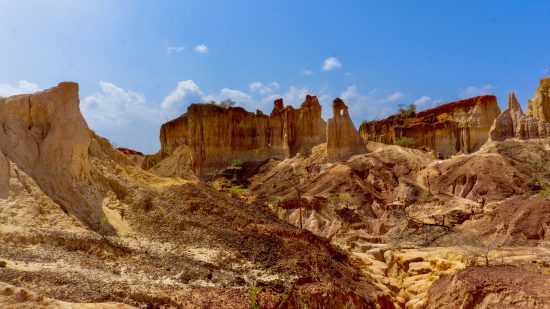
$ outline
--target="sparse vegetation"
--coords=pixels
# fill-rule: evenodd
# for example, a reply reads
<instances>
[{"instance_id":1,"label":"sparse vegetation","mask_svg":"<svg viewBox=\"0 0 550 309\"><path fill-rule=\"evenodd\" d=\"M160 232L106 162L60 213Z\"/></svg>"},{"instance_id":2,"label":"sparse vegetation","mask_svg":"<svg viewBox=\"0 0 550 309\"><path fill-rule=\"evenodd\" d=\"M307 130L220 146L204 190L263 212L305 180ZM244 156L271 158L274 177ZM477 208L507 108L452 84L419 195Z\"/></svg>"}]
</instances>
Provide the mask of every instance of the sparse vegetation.
<instances>
[{"instance_id":1,"label":"sparse vegetation","mask_svg":"<svg viewBox=\"0 0 550 309\"><path fill-rule=\"evenodd\" d=\"M401 119L402 118L410 118L415 116L416 114L416 105L413 103L409 105L406 109L404 104L400 104L399 107L399 111Z\"/></svg>"},{"instance_id":2,"label":"sparse vegetation","mask_svg":"<svg viewBox=\"0 0 550 309\"><path fill-rule=\"evenodd\" d=\"M233 195L238 195L236 196L242 195L245 191L246 193L247 189L242 187L241 185L234 185L229 188L229 193Z\"/></svg>"},{"instance_id":3,"label":"sparse vegetation","mask_svg":"<svg viewBox=\"0 0 550 309\"><path fill-rule=\"evenodd\" d=\"M402 147L413 148L416 146L416 139L408 137L399 137L394 143L394 144Z\"/></svg>"},{"instance_id":4,"label":"sparse vegetation","mask_svg":"<svg viewBox=\"0 0 550 309\"><path fill-rule=\"evenodd\" d=\"M336 194L328 197L329 201L335 204L339 204L346 203L349 201L349 197L345 195L341 194Z\"/></svg>"},{"instance_id":5,"label":"sparse vegetation","mask_svg":"<svg viewBox=\"0 0 550 309\"><path fill-rule=\"evenodd\" d=\"M248 294L250 302L250 307L254 309L259 309L260 307L258 303L258 297L261 292L262 292L262 287L252 286L249 289Z\"/></svg>"}]
</instances>

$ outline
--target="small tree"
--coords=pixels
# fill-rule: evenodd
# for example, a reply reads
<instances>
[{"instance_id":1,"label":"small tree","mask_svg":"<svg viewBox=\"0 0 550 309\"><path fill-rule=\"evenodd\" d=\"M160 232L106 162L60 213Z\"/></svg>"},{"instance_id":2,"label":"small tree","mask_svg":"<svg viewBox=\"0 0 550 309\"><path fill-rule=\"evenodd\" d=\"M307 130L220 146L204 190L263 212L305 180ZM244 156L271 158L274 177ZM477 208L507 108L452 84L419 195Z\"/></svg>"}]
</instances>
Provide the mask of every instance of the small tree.
<instances>
[{"instance_id":1,"label":"small tree","mask_svg":"<svg viewBox=\"0 0 550 309\"><path fill-rule=\"evenodd\" d=\"M236 102L230 99L226 99L222 101L221 100L220 105L223 107L231 107L236 105Z\"/></svg>"}]
</instances>

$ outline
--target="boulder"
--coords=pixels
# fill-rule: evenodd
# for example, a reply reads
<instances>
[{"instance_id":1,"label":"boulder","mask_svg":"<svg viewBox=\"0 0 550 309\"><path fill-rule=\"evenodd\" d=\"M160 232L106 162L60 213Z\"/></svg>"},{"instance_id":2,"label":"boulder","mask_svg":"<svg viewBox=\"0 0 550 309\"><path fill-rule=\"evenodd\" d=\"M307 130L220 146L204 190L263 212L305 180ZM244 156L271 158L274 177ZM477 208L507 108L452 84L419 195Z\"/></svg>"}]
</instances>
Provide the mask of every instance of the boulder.
<instances>
[{"instance_id":1,"label":"boulder","mask_svg":"<svg viewBox=\"0 0 550 309\"><path fill-rule=\"evenodd\" d=\"M510 92L508 96L508 108L500 115L496 118L489 133L489 137L490 141L501 141L510 138L526 139L537 138L542 138L550 136L550 123L543 121L531 116L525 115L514 93Z\"/></svg>"},{"instance_id":2,"label":"boulder","mask_svg":"<svg viewBox=\"0 0 550 309\"><path fill-rule=\"evenodd\" d=\"M411 115L397 114L383 120L363 123L360 127L359 132L360 136L367 140L389 144L399 144L402 138L412 139L411 144L418 148L426 147L447 156L453 155L460 152L465 153L471 153L477 151L487 140L489 131L494 120L500 113L496 97L491 95L475 97L446 104Z\"/></svg>"},{"instance_id":3,"label":"boulder","mask_svg":"<svg viewBox=\"0 0 550 309\"><path fill-rule=\"evenodd\" d=\"M533 98L528 101L528 108L527 115L534 117L542 121L550 122L550 76L541 79L539 85Z\"/></svg>"},{"instance_id":4,"label":"boulder","mask_svg":"<svg viewBox=\"0 0 550 309\"><path fill-rule=\"evenodd\" d=\"M333 102L333 118L328 119L327 132L327 161L332 162L347 159L353 155L365 152L365 145L363 140L356 129L348 113L348 108L340 98L336 98Z\"/></svg>"}]
</instances>

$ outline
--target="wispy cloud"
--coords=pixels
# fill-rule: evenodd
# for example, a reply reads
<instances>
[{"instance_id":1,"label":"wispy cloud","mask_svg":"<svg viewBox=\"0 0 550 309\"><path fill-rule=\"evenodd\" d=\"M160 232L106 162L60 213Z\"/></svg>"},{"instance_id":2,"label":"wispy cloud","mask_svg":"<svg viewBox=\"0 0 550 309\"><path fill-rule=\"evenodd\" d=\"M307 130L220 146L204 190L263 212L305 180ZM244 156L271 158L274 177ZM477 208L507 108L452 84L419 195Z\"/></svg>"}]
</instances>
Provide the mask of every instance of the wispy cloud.
<instances>
[{"instance_id":1,"label":"wispy cloud","mask_svg":"<svg viewBox=\"0 0 550 309\"><path fill-rule=\"evenodd\" d=\"M18 85L14 86L11 85L7 83L0 83L0 96L10 96L20 94L26 94L35 92L40 90L40 88L37 84L24 80L18 81Z\"/></svg>"},{"instance_id":2,"label":"wispy cloud","mask_svg":"<svg viewBox=\"0 0 550 309\"><path fill-rule=\"evenodd\" d=\"M259 93L261 95L267 95L272 93L278 89L279 89L280 85L276 82L272 82L267 84L263 84L262 82L257 81L249 84L249 88L251 91Z\"/></svg>"},{"instance_id":3,"label":"wispy cloud","mask_svg":"<svg viewBox=\"0 0 550 309\"><path fill-rule=\"evenodd\" d=\"M400 92L394 92L386 97L386 100L389 102L393 102L401 100L403 97L404 99L404 94Z\"/></svg>"},{"instance_id":4,"label":"wispy cloud","mask_svg":"<svg viewBox=\"0 0 550 309\"><path fill-rule=\"evenodd\" d=\"M322 70L325 71L329 71L341 68L341 63L337 58L333 57L326 58L322 65Z\"/></svg>"},{"instance_id":5,"label":"wispy cloud","mask_svg":"<svg viewBox=\"0 0 550 309\"><path fill-rule=\"evenodd\" d=\"M205 101L215 101L220 102L224 100L229 99L235 102L239 105L243 106L244 105L253 108L255 101L252 96L246 93L236 89L224 88L220 90L219 94L211 94L204 97Z\"/></svg>"},{"instance_id":6,"label":"wispy cloud","mask_svg":"<svg viewBox=\"0 0 550 309\"><path fill-rule=\"evenodd\" d=\"M166 48L166 51L168 54L177 53L181 52L185 50L185 47L183 46L170 46Z\"/></svg>"},{"instance_id":7,"label":"wispy cloud","mask_svg":"<svg viewBox=\"0 0 550 309\"><path fill-rule=\"evenodd\" d=\"M494 85L486 84L488 85L476 86L470 86L465 89L460 90L460 91L459 95L462 99L481 95L490 94L490 92L494 89Z\"/></svg>"},{"instance_id":8,"label":"wispy cloud","mask_svg":"<svg viewBox=\"0 0 550 309\"><path fill-rule=\"evenodd\" d=\"M301 75L305 75L307 76L315 74L313 73L315 72L309 69L302 69L301 73L303 74Z\"/></svg>"},{"instance_id":9,"label":"wispy cloud","mask_svg":"<svg viewBox=\"0 0 550 309\"><path fill-rule=\"evenodd\" d=\"M387 92L379 89L374 89L364 94L359 92L357 86L353 85L348 87L340 94L340 98L344 100L349 107L350 115L357 126L362 121L366 119L377 119L384 118L396 112L397 110L397 101L406 96L403 93L398 91L388 95Z\"/></svg>"},{"instance_id":10,"label":"wispy cloud","mask_svg":"<svg viewBox=\"0 0 550 309\"><path fill-rule=\"evenodd\" d=\"M196 46L194 50L198 53L201 54L205 54L209 53L209 47L207 45L203 44L200 44Z\"/></svg>"}]
</instances>

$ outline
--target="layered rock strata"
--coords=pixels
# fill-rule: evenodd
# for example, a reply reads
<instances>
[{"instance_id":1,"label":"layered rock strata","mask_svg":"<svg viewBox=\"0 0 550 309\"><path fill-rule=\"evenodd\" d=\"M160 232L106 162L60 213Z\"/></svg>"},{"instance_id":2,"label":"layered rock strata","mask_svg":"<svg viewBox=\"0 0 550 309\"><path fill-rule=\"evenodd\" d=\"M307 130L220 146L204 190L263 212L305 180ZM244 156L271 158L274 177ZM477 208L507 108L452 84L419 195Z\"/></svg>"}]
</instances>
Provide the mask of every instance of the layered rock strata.
<instances>
[{"instance_id":1,"label":"layered rock strata","mask_svg":"<svg viewBox=\"0 0 550 309\"><path fill-rule=\"evenodd\" d=\"M416 148L427 147L445 156L449 156L460 152L469 153L476 151L487 141L489 131L494 120L501 113L495 96L488 95L475 97L442 105L435 108L423 111L409 117L402 114L393 115L383 120L363 123L359 130L360 136L367 140L389 144L399 144L400 140L405 137L411 139Z\"/></svg>"},{"instance_id":2,"label":"layered rock strata","mask_svg":"<svg viewBox=\"0 0 550 309\"><path fill-rule=\"evenodd\" d=\"M170 156L179 145L186 145L190 147L192 155L192 169L198 175L207 177L226 167L234 160L240 160L244 162L263 161L271 158L280 159L291 157L299 153L308 154L314 146L326 142L327 137L326 124L321 115L321 106L317 97L308 95L298 110L290 106L284 107L282 99L275 101L273 110L269 116L265 115L260 111L251 113L240 107L225 107L214 104L192 104L188 109L187 113L163 125L160 132L161 149L160 154L161 159Z\"/></svg>"},{"instance_id":3,"label":"layered rock strata","mask_svg":"<svg viewBox=\"0 0 550 309\"><path fill-rule=\"evenodd\" d=\"M340 98L336 98L333 102L333 118L328 119L327 132L327 161L330 162L346 159L353 155L363 153L365 152L365 145L363 140L356 129L348 113L348 108Z\"/></svg>"},{"instance_id":4,"label":"layered rock strata","mask_svg":"<svg viewBox=\"0 0 550 309\"><path fill-rule=\"evenodd\" d=\"M541 79L539 85L533 98L528 101L528 108L527 115L534 117L542 121L550 122L550 77L546 77Z\"/></svg>"},{"instance_id":5,"label":"layered rock strata","mask_svg":"<svg viewBox=\"0 0 550 309\"><path fill-rule=\"evenodd\" d=\"M493 124L489 133L491 141L501 141L510 138L526 139L537 138L542 138L550 136L550 123L538 119L524 114L518 101L513 92L508 94L508 108L500 115L496 119Z\"/></svg>"}]
</instances>

